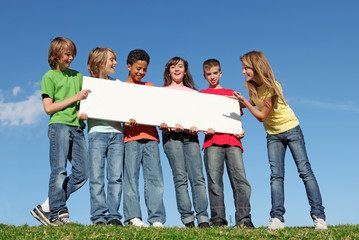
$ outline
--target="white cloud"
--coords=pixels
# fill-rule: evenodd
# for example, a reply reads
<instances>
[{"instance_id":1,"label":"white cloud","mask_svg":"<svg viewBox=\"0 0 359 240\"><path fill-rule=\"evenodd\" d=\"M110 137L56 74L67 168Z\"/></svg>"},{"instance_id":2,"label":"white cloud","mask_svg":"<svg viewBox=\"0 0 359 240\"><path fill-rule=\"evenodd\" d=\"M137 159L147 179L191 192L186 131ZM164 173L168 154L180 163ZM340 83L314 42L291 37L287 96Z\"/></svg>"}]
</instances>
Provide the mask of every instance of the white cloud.
<instances>
[{"instance_id":1,"label":"white cloud","mask_svg":"<svg viewBox=\"0 0 359 240\"><path fill-rule=\"evenodd\" d=\"M359 111L358 104L356 104L352 101L331 102L322 101L303 98L299 102L302 104L310 105L313 106L326 109L335 110L349 111L352 112L359 113Z\"/></svg>"},{"instance_id":2,"label":"white cloud","mask_svg":"<svg viewBox=\"0 0 359 240\"><path fill-rule=\"evenodd\" d=\"M3 126L13 126L32 125L38 123L43 112L42 102L41 95L41 91L37 89L34 94L28 97L27 100L19 102L14 102L4 103L2 98L0 101L0 124Z\"/></svg>"},{"instance_id":3,"label":"white cloud","mask_svg":"<svg viewBox=\"0 0 359 240\"><path fill-rule=\"evenodd\" d=\"M17 86L13 88L12 92L14 96L18 96L16 95L20 92L21 88L18 86Z\"/></svg>"}]
</instances>

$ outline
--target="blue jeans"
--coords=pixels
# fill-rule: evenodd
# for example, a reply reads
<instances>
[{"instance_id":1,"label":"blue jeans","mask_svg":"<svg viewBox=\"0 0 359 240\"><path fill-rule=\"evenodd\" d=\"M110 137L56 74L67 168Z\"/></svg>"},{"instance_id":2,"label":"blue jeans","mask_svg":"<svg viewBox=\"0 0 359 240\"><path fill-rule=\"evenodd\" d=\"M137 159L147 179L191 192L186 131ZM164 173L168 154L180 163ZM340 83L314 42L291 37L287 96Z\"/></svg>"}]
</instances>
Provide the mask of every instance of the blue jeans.
<instances>
[{"instance_id":1,"label":"blue jeans","mask_svg":"<svg viewBox=\"0 0 359 240\"><path fill-rule=\"evenodd\" d=\"M144 196L148 214L148 222L152 224L157 221L165 224L166 216L163 200L163 193L164 189L162 169L160 160L159 147L157 141L143 139L143 140L132 141L125 143L124 177L124 186L123 190L124 194L124 212L125 222L126 222L134 218L142 219L140 204L139 187L139 179L140 167L142 163L144 182Z\"/></svg>"},{"instance_id":2,"label":"blue jeans","mask_svg":"<svg viewBox=\"0 0 359 240\"><path fill-rule=\"evenodd\" d=\"M208 214L207 210L208 206L208 201L206 191L205 181L203 173L201 153L197 136L181 132L180 133L168 132L163 135L163 147L170 164L172 170L176 196L177 208L180 214L183 224L193 222L195 218L192 210L192 206L188 191L188 177L191 185L193 204L196 214L198 224L205 222L209 222Z\"/></svg>"},{"instance_id":3,"label":"blue jeans","mask_svg":"<svg viewBox=\"0 0 359 240\"><path fill-rule=\"evenodd\" d=\"M123 133L111 132L101 133L103 132L94 132L89 134L88 138L89 140L89 147L90 179L90 186L91 220L93 223L109 221L113 219L121 220L122 217L119 212L122 190L122 176L124 153L124 138ZM107 158L106 179L107 177L107 200L106 198L104 177L105 169L105 158Z\"/></svg>"},{"instance_id":4,"label":"blue jeans","mask_svg":"<svg viewBox=\"0 0 359 240\"><path fill-rule=\"evenodd\" d=\"M234 201L236 212L235 214L236 224L239 225L245 221L251 220L250 210L251 210L249 199L251 194L251 187L246 177L241 148L236 146L222 145L213 145L206 148L204 152L204 160L207 174L208 188L211 212L211 221L219 218L223 220L227 223L225 213L224 194L223 185L224 163L225 162L229 178L233 192Z\"/></svg>"},{"instance_id":5,"label":"blue jeans","mask_svg":"<svg viewBox=\"0 0 359 240\"><path fill-rule=\"evenodd\" d=\"M315 216L325 220L325 216L320 190L308 159L306 151L304 137L299 125L283 133L277 134L275 135L267 134L267 141L268 155L271 171L271 177L270 181L271 187L272 208L270 214L271 218L277 218L284 222L283 216L285 212L284 203L284 159L287 146L289 146L300 176L304 184L311 209L310 213L312 218Z\"/></svg>"},{"instance_id":6,"label":"blue jeans","mask_svg":"<svg viewBox=\"0 0 359 240\"><path fill-rule=\"evenodd\" d=\"M58 217L58 212L63 209L67 209L66 202L70 195L84 185L88 179L89 171L88 156L85 138L84 137L83 129L79 127L71 126L64 124L52 124L48 126L48 135L50 143L50 149L49 153L50 159L50 165L51 171L49 183L49 203L51 212L49 216L50 219ZM71 174L67 177L67 159L71 164Z\"/></svg>"}]
</instances>

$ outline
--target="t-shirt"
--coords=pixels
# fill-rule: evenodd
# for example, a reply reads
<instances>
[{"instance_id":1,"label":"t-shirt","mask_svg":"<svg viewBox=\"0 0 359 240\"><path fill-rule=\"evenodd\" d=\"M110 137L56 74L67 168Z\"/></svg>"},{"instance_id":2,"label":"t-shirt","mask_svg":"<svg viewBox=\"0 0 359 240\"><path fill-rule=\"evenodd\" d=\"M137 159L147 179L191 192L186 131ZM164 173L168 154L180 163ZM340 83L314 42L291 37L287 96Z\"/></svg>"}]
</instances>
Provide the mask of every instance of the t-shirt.
<instances>
[{"instance_id":1,"label":"t-shirt","mask_svg":"<svg viewBox=\"0 0 359 240\"><path fill-rule=\"evenodd\" d=\"M216 134L212 135L206 135L205 138L202 148L203 149L204 149L213 145L222 145L237 146L241 148L243 153L243 148L240 139L231 134L214 133ZM200 93L212 94L219 95L227 96L231 96L233 95L233 91L234 90L221 88L222 89L213 89L209 88L205 90L201 90ZM241 109L241 111L241 116L243 113Z\"/></svg>"},{"instance_id":2,"label":"t-shirt","mask_svg":"<svg viewBox=\"0 0 359 240\"><path fill-rule=\"evenodd\" d=\"M129 127L124 126L124 141L125 143L131 141L139 140L144 139L159 141L159 138L157 130L155 126L143 125L137 125L139 126ZM148 82L138 82L140 83L135 83L137 84L149 86L154 86L152 83Z\"/></svg>"},{"instance_id":3,"label":"t-shirt","mask_svg":"<svg viewBox=\"0 0 359 240\"><path fill-rule=\"evenodd\" d=\"M42 95L48 95L52 99L54 103L59 102L74 96L81 90L82 86L82 77L81 73L71 69L67 69L64 71L58 71L51 68L43 77L41 83ZM84 127L85 125L83 121L77 118L77 113L79 109L79 101L78 101L61 110L54 113L50 115L49 125L55 123L60 123L69 125L74 126L79 126Z\"/></svg>"},{"instance_id":4,"label":"t-shirt","mask_svg":"<svg viewBox=\"0 0 359 240\"><path fill-rule=\"evenodd\" d=\"M120 131L121 133L123 132L123 128L122 127L121 122L106 120L90 118L87 120L88 126L88 133L99 132L104 133L115 132L119 133ZM111 81L116 80L110 77L109 77L109 79L104 79L104 81L113 80ZM119 81L121 80L117 80L115 81Z\"/></svg>"},{"instance_id":5,"label":"t-shirt","mask_svg":"<svg viewBox=\"0 0 359 240\"><path fill-rule=\"evenodd\" d=\"M279 134L287 131L299 125L299 122L291 108L286 104L278 97L277 97L272 109L267 118L263 123L265 129L268 134ZM259 97L258 99L253 99L253 101L260 111L262 110L265 99L274 96L275 94L273 90L271 91L263 84L257 88L257 93ZM279 90L282 92L281 84L278 84Z\"/></svg>"}]
</instances>

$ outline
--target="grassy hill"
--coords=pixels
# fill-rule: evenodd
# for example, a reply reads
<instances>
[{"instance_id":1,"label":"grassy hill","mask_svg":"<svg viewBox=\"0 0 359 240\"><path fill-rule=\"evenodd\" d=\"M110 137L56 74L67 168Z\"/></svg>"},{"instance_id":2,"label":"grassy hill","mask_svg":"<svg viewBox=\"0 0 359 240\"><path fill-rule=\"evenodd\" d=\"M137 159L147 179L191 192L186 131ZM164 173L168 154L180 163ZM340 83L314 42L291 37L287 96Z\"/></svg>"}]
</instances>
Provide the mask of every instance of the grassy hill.
<instances>
[{"instance_id":1,"label":"grassy hill","mask_svg":"<svg viewBox=\"0 0 359 240\"><path fill-rule=\"evenodd\" d=\"M174 227L168 228L138 228L134 227L98 226L88 226L77 224L71 224L64 226L55 227L51 226L43 227L45 226L31 227L26 225L22 226L16 226L0 224L0 239L91 239L207 239L297 239L359 239L359 225L347 225L329 226L328 231L316 230L311 227L287 227L282 230L269 230L265 227L260 227L253 230L248 229L228 228L211 228L213 229L183 228Z\"/></svg>"}]
</instances>

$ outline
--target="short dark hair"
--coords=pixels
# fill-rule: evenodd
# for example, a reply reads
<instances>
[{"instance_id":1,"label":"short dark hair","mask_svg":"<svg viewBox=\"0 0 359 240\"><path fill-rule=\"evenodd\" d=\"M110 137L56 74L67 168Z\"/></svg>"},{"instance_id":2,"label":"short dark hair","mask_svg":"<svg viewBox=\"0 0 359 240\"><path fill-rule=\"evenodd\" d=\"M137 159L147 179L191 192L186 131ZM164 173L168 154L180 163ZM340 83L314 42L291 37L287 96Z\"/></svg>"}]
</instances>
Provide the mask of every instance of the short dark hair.
<instances>
[{"instance_id":1,"label":"short dark hair","mask_svg":"<svg viewBox=\"0 0 359 240\"><path fill-rule=\"evenodd\" d=\"M203 64L203 70L205 70L207 68L211 68L217 66L219 67L219 71L221 71L221 66L219 60L215 59L210 59L206 60Z\"/></svg>"},{"instance_id":2,"label":"short dark hair","mask_svg":"<svg viewBox=\"0 0 359 240\"><path fill-rule=\"evenodd\" d=\"M127 60L127 64L133 65L136 61L146 61L148 65L150 61L150 58L147 52L141 49L133 49L128 55Z\"/></svg>"}]
</instances>

